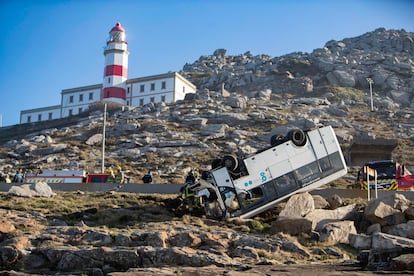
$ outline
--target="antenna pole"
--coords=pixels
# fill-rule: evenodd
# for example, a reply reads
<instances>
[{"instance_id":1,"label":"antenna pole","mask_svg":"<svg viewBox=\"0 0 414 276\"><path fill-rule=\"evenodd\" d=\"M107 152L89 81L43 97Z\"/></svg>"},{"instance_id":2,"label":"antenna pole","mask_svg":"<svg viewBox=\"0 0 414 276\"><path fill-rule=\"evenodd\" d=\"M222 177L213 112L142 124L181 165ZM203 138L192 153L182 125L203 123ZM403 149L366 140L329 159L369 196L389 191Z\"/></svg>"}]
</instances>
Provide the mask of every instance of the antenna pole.
<instances>
[{"instance_id":1,"label":"antenna pole","mask_svg":"<svg viewBox=\"0 0 414 276\"><path fill-rule=\"evenodd\" d=\"M105 143L106 119L107 108L107 104L105 102L104 106L103 123L102 140L102 156L101 169L101 173L104 173L105 171Z\"/></svg>"}]
</instances>

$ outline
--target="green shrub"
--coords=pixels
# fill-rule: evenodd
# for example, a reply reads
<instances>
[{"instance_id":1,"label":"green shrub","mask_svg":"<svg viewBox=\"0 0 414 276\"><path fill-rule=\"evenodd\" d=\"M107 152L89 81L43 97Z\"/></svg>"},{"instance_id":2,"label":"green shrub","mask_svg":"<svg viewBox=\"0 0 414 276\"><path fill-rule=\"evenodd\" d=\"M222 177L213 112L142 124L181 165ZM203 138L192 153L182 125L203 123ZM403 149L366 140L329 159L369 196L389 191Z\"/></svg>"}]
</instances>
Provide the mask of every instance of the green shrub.
<instances>
[{"instance_id":1,"label":"green shrub","mask_svg":"<svg viewBox=\"0 0 414 276\"><path fill-rule=\"evenodd\" d=\"M266 227L262 224L263 223L257 220L252 220L250 221L249 222L249 227L253 230L257 231L258 232L263 232L265 228Z\"/></svg>"}]
</instances>

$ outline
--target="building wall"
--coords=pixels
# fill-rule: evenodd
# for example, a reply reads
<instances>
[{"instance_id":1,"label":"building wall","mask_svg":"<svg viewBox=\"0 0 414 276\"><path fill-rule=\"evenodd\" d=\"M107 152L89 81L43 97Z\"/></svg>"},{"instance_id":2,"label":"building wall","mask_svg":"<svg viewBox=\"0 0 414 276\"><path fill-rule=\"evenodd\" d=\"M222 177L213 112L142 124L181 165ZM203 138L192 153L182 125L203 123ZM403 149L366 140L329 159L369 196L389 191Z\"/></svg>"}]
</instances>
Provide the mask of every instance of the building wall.
<instances>
[{"instance_id":1,"label":"building wall","mask_svg":"<svg viewBox=\"0 0 414 276\"><path fill-rule=\"evenodd\" d=\"M20 118L20 124L37 122L50 120L57 119L61 118L61 107L62 106L58 105L56 106L52 106L43 108L21 111Z\"/></svg>"},{"instance_id":2,"label":"building wall","mask_svg":"<svg viewBox=\"0 0 414 276\"><path fill-rule=\"evenodd\" d=\"M90 104L95 102L101 100L101 93L102 85L94 85L96 86L83 87L72 89L64 90L62 91L61 112L61 117L67 117L72 115L76 115L87 110Z\"/></svg>"},{"instance_id":3,"label":"building wall","mask_svg":"<svg viewBox=\"0 0 414 276\"><path fill-rule=\"evenodd\" d=\"M191 83L183 77L181 75L177 74L177 76L175 80L175 88L174 86L175 93L173 101L183 100L185 98L185 94L190 93L195 93L196 91L196 87Z\"/></svg>"},{"instance_id":4,"label":"building wall","mask_svg":"<svg viewBox=\"0 0 414 276\"><path fill-rule=\"evenodd\" d=\"M186 93L193 93L197 90L195 86L177 73L169 73L147 77L133 79L127 80L127 105L134 106L141 106L153 102L164 102L169 103L184 99Z\"/></svg>"},{"instance_id":5,"label":"building wall","mask_svg":"<svg viewBox=\"0 0 414 276\"><path fill-rule=\"evenodd\" d=\"M196 87L182 76L177 73L168 73L164 74L132 79L126 81L126 105L137 107L153 102L162 102L169 103L184 99L186 93L196 93ZM102 100L102 84L94 85L62 90L61 95L61 105L49 107L21 111L20 123L27 123L30 116L30 122L47 121L51 115L53 119L68 117L72 115L76 115L87 110L90 104Z\"/></svg>"},{"instance_id":6,"label":"building wall","mask_svg":"<svg viewBox=\"0 0 414 276\"><path fill-rule=\"evenodd\" d=\"M128 105L133 106L141 106L147 104L151 102L161 102L163 101L168 103L173 101L174 85L174 78L166 76L165 77L149 79L137 80L127 85L127 95Z\"/></svg>"}]
</instances>

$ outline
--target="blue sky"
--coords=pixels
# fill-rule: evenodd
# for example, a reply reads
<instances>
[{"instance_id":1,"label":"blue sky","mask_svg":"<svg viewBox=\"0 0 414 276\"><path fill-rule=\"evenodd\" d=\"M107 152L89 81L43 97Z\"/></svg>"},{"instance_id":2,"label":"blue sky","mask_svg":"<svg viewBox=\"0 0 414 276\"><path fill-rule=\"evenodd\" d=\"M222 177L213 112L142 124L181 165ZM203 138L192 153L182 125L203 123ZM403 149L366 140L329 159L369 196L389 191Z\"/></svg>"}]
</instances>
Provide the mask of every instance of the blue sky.
<instances>
[{"instance_id":1,"label":"blue sky","mask_svg":"<svg viewBox=\"0 0 414 276\"><path fill-rule=\"evenodd\" d=\"M192 63L203 55L209 55L219 48L226 48L229 55L237 55L249 51L254 55L267 54L275 57L298 51L309 52L322 47L331 39L339 40L364 34L377 28L414 30L414 0L349 0L345 1L325 0L279 0L164 0L131 1L81 0L66 1L30 0L0 0L0 25L2 29L0 40L0 111L3 126L18 124L21 110L50 106L60 104L61 90L76 87L102 83L104 64L103 48L109 31L119 20L126 30L129 50L129 77L133 78L181 70L185 63Z\"/></svg>"}]
</instances>

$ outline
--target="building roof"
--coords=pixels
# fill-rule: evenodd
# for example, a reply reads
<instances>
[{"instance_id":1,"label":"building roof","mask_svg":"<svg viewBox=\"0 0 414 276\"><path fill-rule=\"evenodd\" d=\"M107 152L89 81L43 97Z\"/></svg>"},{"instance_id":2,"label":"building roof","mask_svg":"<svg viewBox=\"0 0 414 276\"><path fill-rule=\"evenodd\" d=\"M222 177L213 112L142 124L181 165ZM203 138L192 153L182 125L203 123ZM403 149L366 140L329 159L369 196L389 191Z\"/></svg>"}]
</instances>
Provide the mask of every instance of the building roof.
<instances>
[{"instance_id":1,"label":"building roof","mask_svg":"<svg viewBox=\"0 0 414 276\"><path fill-rule=\"evenodd\" d=\"M167 73L155 75L154 75L136 78L127 79L126 83L128 84L140 82L150 81L168 78L172 78L176 77L180 79L188 85L196 89L196 86L181 75L179 73L175 72L171 72ZM93 84L95 85L90 85L86 86L71 88L62 90L61 94L67 94L76 93L84 91L89 91L95 89L102 89L103 84Z\"/></svg>"},{"instance_id":2,"label":"building roof","mask_svg":"<svg viewBox=\"0 0 414 276\"><path fill-rule=\"evenodd\" d=\"M89 91L95 89L101 89L103 85L101 84L94 84L96 85L91 85L79 87L67 89L63 89L61 93L62 94L67 94L80 92L85 91Z\"/></svg>"},{"instance_id":3,"label":"building roof","mask_svg":"<svg viewBox=\"0 0 414 276\"><path fill-rule=\"evenodd\" d=\"M392 152L398 145L398 140L396 139L378 138L372 139L374 138L359 138L357 137L355 141L351 144L351 151L354 152L369 152L374 150L377 151L383 151Z\"/></svg>"},{"instance_id":4,"label":"building roof","mask_svg":"<svg viewBox=\"0 0 414 276\"><path fill-rule=\"evenodd\" d=\"M132 78L127 80L127 84L141 82L150 81L168 78L178 78L194 89L196 89L196 86L192 83L177 72L170 72L162 74L148 76L136 78Z\"/></svg>"},{"instance_id":5,"label":"building roof","mask_svg":"<svg viewBox=\"0 0 414 276\"><path fill-rule=\"evenodd\" d=\"M50 111L55 110L59 110L61 109L61 105L53 105L55 106L51 106L40 108L31 109L23 110L21 111L21 115L35 112Z\"/></svg>"}]
</instances>

